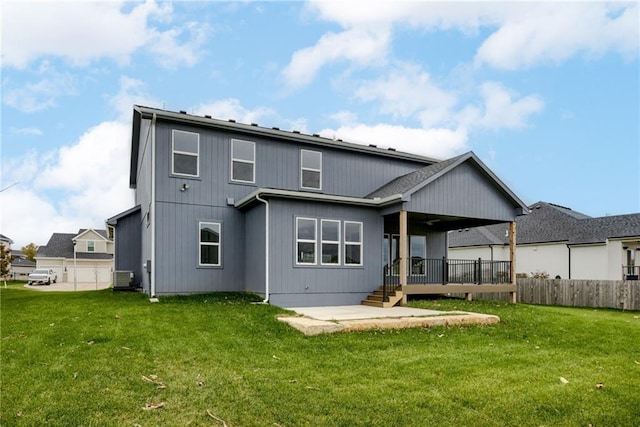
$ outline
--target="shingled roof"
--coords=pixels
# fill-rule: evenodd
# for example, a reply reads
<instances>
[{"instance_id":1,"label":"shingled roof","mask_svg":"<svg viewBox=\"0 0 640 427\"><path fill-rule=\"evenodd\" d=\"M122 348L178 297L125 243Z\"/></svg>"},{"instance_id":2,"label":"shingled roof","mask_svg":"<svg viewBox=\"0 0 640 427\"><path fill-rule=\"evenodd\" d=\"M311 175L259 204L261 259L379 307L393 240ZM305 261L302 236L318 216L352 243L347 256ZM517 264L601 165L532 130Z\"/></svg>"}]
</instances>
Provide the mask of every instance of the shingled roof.
<instances>
[{"instance_id":1,"label":"shingled roof","mask_svg":"<svg viewBox=\"0 0 640 427\"><path fill-rule=\"evenodd\" d=\"M80 229L78 233L53 233L47 244L38 248L36 257L65 258L74 258L74 251L73 238L87 230L88 229ZM76 259L113 259L113 254L88 252L76 252ZM97 233L106 238L106 230L95 230Z\"/></svg>"},{"instance_id":2,"label":"shingled roof","mask_svg":"<svg viewBox=\"0 0 640 427\"><path fill-rule=\"evenodd\" d=\"M580 244L601 243L610 238L640 237L640 214L633 214L593 218L589 216L560 205L543 202L539 202L530 206L530 214L516 218L517 228L517 244L526 244L562 242L569 244ZM509 238L506 232L508 227L505 223L488 226L480 227L449 233L449 247L481 246L500 244L509 244Z\"/></svg>"}]
</instances>

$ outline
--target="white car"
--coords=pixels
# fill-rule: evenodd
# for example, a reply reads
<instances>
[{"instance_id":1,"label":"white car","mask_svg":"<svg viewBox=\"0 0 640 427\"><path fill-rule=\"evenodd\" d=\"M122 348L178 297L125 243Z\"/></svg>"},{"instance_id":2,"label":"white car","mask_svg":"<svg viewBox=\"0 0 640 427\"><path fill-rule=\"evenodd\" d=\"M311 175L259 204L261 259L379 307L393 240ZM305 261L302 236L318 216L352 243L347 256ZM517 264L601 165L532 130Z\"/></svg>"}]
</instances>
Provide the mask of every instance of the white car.
<instances>
[{"instance_id":1,"label":"white car","mask_svg":"<svg viewBox=\"0 0 640 427\"><path fill-rule=\"evenodd\" d=\"M56 283L57 279L57 275L53 269L37 269L28 275L28 285L40 284L44 284L49 285L52 283Z\"/></svg>"}]
</instances>

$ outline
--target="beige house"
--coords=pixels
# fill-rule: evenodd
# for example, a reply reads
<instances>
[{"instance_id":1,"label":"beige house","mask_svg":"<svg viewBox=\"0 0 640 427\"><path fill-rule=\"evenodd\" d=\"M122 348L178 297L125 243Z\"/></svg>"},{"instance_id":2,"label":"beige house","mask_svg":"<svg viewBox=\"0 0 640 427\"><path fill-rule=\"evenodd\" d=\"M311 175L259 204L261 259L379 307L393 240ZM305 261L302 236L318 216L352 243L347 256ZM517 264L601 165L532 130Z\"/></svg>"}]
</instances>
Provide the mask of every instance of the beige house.
<instances>
[{"instance_id":1,"label":"beige house","mask_svg":"<svg viewBox=\"0 0 640 427\"><path fill-rule=\"evenodd\" d=\"M517 218L516 272L521 274L546 273L551 278L586 280L636 280L640 273L640 214L609 216L593 218L565 207L545 202L539 202L530 206L531 214ZM461 259L509 260L507 223L459 230L449 233L449 257Z\"/></svg>"},{"instance_id":2,"label":"beige house","mask_svg":"<svg viewBox=\"0 0 640 427\"><path fill-rule=\"evenodd\" d=\"M37 268L52 268L57 272L58 282L93 282L108 283L112 282L114 244L105 230L81 229L76 234L70 233L54 233L49 240L47 245L39 247L35 258Z\"/></svg>"}]
</instances>

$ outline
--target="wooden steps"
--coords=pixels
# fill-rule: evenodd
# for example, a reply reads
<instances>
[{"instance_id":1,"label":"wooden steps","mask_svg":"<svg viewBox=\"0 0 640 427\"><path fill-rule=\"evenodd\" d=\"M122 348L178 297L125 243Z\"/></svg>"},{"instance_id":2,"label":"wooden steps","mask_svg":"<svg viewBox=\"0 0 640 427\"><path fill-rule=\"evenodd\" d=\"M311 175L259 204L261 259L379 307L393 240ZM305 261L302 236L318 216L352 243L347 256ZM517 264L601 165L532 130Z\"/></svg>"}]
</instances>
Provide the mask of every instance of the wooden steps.
<instances>
[{"instance_id":1,"label":"wooden steps","mask_svg":"<svg viewBox=\"0 0 640 427\"><path fill-rule=\"evenodd\" d=\"M399 290L393 291L388 295L388 301L383 301L383 291L381 286L371 294L367 296L367 298L360 303L363 305L384 308L389 308L394 306L398 304L402 301L403 296L403 292Z\"/></svg>"}]
</instances>

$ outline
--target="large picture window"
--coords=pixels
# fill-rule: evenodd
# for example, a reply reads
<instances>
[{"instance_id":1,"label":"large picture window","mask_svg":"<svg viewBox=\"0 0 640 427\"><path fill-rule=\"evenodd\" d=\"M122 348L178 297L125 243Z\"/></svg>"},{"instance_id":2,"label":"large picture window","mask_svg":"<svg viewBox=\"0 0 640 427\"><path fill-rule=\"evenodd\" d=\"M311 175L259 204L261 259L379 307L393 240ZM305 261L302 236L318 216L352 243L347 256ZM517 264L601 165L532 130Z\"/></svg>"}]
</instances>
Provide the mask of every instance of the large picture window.
<instances>
[{"instance_id":1,"label":"large picture window","mask_svg":"<svg viewBox=\"0 0 640 427\"><path fill-rule=\"evenodd\" d=\"M363 224L360 222L344 221L344 261L345 265L362 265L362 250L363 238L362 234Z\"/></svg>"},{"instance_id":2,"label":"large picture window","mask_svg":"<svg viewBox=\"0 0 640 427\"><path fill-rule=\"evenodd\" d=\"M231 140L231 180L236 182L251 183L255 182L255 142L237 140Z\"/></svg>"},{"instance_id":3,"label":"large picture window","mask_svg":"<svg viewBox=\"0 0 640 427\"><path fill-rule=\"evenodd\" d=\"M316 264L316 219L306 218L296 218L296 264L306 264L311 265Z\"/></svg>"},{"instance_id":4,"label":"large picture window","mask_svg":"<svg viewBox=\"0 0 640 427\"><path fill-rule=\"evenodd\" d=\"M186 176L199 177L199 134L191 132L176 130L172 130L172 174Z\"/></svg>"},{"instance_id":5,"label":"large picture window","mask_svg":"<svg viewBox=\"0 0 640 427\"><path fill-rule=\"evenodd\" d=\"M204 266L221 266L221 224L214 222L199 222L199 265Z\"/></svg>"},{"instance_id":6,"label":"large picture window","mask_svg":"<svg viewBox=\"0 0 640 427\"><path fill-rule=\"evenodd\" d=\"M306 150L301 150L301 188L319 190L322 188L322 154L321 152Z\"/></svg>"},{"instance_id":7,"label":"large picture window","mask_svg":"<svg viewBox=\"0 0 640 427\"><path fill-rule=\"evenodd\" d=\"M340 262L340 221L332 220L323 220L321 222L321 264L326 265L338 265Z\"/></svg>"}]
</instances>

